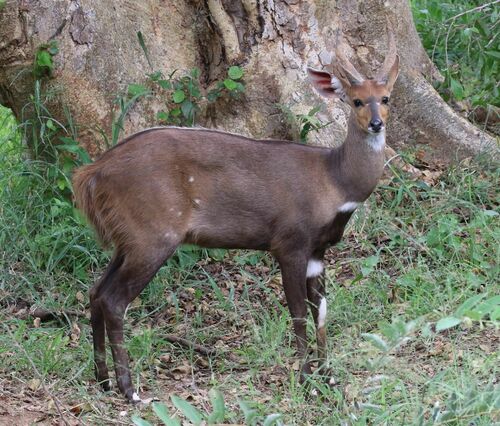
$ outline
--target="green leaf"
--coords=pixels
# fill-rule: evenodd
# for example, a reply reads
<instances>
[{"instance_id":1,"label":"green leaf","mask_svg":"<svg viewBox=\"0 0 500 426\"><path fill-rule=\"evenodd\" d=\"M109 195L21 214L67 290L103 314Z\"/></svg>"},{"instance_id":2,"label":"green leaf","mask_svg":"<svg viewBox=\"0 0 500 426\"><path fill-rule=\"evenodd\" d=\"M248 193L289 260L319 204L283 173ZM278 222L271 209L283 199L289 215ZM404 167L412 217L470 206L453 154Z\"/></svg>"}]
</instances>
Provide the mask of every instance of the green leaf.
<instances>
[{"instance_id":1,"label":"green leaf","mask_svg":"<svg viewBox=\"0 0 500 426\"><path fill-rule=\"evenodd\" d=\"M152 407L153 410L159 419L167 426L181 426L181 424L180 420L176 417L171 417L169 413L168 408L165 404L161 403L153 402Z\"/></svg>"},{"instance_id":2,"label":"green leaf","mask_svg":"<svg viewBox=\"0 0 500 426\"><path fill-rule=\"evenodd\" d=\"M138 31L137 34L138 40L141 47L147 60L148 64L150 68L153 68L149 55L144 39L143 35L141 31Z\"/></svg>"},{"instance_id":3,"label":"green leaf","mask_svg":"<svg viewBox=\"0 0 500 426\"><path fill-rule=\"evenodd\" d=\"M2 10L6 3L6 0L0 0L0 11Z\"/></svg>"},{"instance_id":4,"label":"green leaf","mask_svg":"<svg viewBox=\"0 0 500 426\"><path fill-rule=\"evenodd\" d=\"M490 314L490 319L493 321L500 321L500 307L496 307Z\"/></svg>"},{"instance_id":5,"label":"green leaf","mask_svg":"<svg viewBox=\"0 0 500 426\"><path fill-rule=\"evenodd\" d=\"M462 85L456 80L452 78L450 78L450 88L454 96L457 100L462 100L464 97L464 90Z\"/></svg>"},{"instance_id":6,"label":"green leaf","mask_svg":"<svg viewBox=\"0 0 500 426\"><path fill-rule=\"evenodd\" d=\"M161 79L162 75L162 73L161 71L158 71L148 74L148 76L152 81L156 82Z\"/></svg>"},{"instance_id":7,"label":"green leaf","mask_svg":"<svg viewBox=\"0 0 500 426\"><path fill-rule=\"evenodd\" d=\"M168 90L172 89L172 83L168 80L161 79L157 81L158 85L163 89Z\"/></svg>"},{"instance_id":8,"label":"green leaf","mask_svg":"<svg viewBox=\"0 0 500 426\"><path fill-rule=\"evenodd\" d=\"M245 424L249 425L253 424L253 420L258 416L258 411L251 407L250 406L249 404L245 402L240 400L241 401L238 401L240 407L243 412L245 419Z\"/></svg>"},{"instance_id":9,"label":"green leaf","mask_svg":"<svg viewBox=\"0 0 500 426\"><path fill-rule=\"evenodd\" d=\"M182 113L181 108L175 108L171 110L170 111L170 115L174 117L178 117Z\"/></svg>"},{"instance_id":10,"label":"green leaf","mask_svg":"<svg viewBox=\"0 0 500 426\"><path fill-rule=\"evenodd\" d=\"M37 65L41 66L52 67L52 58L50 54L47 50L39 50L37 54Z\"/></svg>"},{"instance_id":11,"label":"green leaf","mask_svg":"<svg viewBox=\"0 0 500 426\"><path fill-rule=\"evenodd\" d=\"M362 262L361 271L363 278L367 276L372 272L379 261L379 257L378 255L374 255L367 258Z\"/></svg>"},{"instance_id":12,"label":"green leaf","mask_svg":"<svg viewBox=\"0 0 500 426\"><path fill-rule=\"evenodd\" d=\"M191 101L187 100L186 100L182 103L181 108L181 110L183 114L183 116L187 119L189 119L193 117L194 109L194 105Z\"/></svg>"},{"instance_id":13,"label":"green leaf","mask_svg":"<svg viewBox=\"0 0 500 426\"><path fill-rule=\"evenodd\" d=\"M179 89L175 91L172 96L173 101L178 104L183 102L184 101L186 96L185 95L184 91Z\"/></svg>"},{"instance_id":14,"label":"green leaf","mask_svg":"<svg viewBox=\"0 0 500 426\"><path fill-rule=\"evenodd\" d=\"M245 88L245 87L242 83L238 82L236 82L236 86L235 91L240 92L244 92Z\"/></svg>"},{"instance_id":15,"label":"green leaf","mask_svg":"<svg viewBox=\"0 0 500 426\"><path fill-rule=\"evenodd\" d=\"M218 97L222 96L221 95L220 90L216 89L212 90L207 94L207 100L211 103L216 101Z\"/></svg>"},{"instance_id":16,"label":"green leaf","mask_svg":"<svg viewBox=\"0 0 500 426\"><path fill-rule=\"evenodd\" d=\"M209 396L213 409L212 413L209 416L207 420L208 424L213 424L222 423L224 419L225 413L225 408L224 399L222 393L214 388L209 391Z\"/></svg>"},{"instance_id":17,"label":"green leaf","mask_svg":"<svg viewBox=\"0 0 500 426\"><path fill-rule=\"evenodd\" d=\"M138 96L143 95L149 92L149 91L144 85L132 83L128 85L128 92L129 96Z\"/></svg>"},{"instance_id":18,"label":"green leaf","mask_svg":"<svg viewBox=\"0 0 500 426\"><path fill-rule=\"evenodd\" d=\"M169 116L168 112L162 111L158 111L156 115L156 117L159 121L163 121L164 122L168 121L169 117Z\"/></svg>"},{"instance_id":19,"label":"green leaf","mask_svg":"<svg viewBox=\"0 0 500 426\"><path fill-rule=\"evenodd\" d=\"M313 116L320 111L321 107L319 106L312 108L308 113L307 115L311 117Z\"/></svg>"},{"instance_id":20,"label":"green leaf","mask_svg":"<svg viewBox=\"0 0 500 426\"><path fill-rule=\"evenodd\" d=\"M500 59L500 52L498 51L488 50L483 52L488 55L497 59Z\"/></svg>"},{"instance_id":21,"label":"green leaf","mask_svg":"<svg viewBox=\"0 0 500 426\"><path fill-rule=\"evenodd\" d=\"M443 331L456 326L462 322L462 320L458 318L454 317L446 317L439 320L436 324L436 331L438 332Z\"/></svg>"},{"instance_id":22,"label":"green leaf","mask_svg":"<svg viewBox=\"0 0 500 426\"><path fill-rule=\"evenodd\" d=\"M172 402L175 406L178 409L196 426L200 425L202 422L204 417L202 413L187 401L173 394L171 397Z\"/></svg>"},{"instance_id":23,"label":"green leaf","mask_svg":"<svg viewBox=\"0 0 500 426\"><path fill-rule=\"evenodd\" d=\"M196 80L199 79L200 75L200 69L196 67L192 69L191 70L191 77Z\"/></svg>"},{"instance_id":24,"label":"green leaf","mask_svg":"<svg viewBox=\"0 0 500 426\"><path fill-rule=\"evenodd\" d=\"M376 334L368 333L363 333L362 336L368 340L373 346L380 350L384 352L388 352L389 351L389 347L388 345L382 337Z\"/></svg>"},{"instance_id":25,"label":"green leaf","mask_svg":"<svg viewBox=\"0 0 500 426\"><path fill-rule=\"evenodd\" d=\"M279 424L279 420L283 417L282 416L281 414L274 413L276 414L271 414L266 417L263 423L263 426L271 426L277 424Z\"/></svg>"},{"instance_id":26,"label":"green leaf","mask_svg":"<svg viewBox=\"0 0 500 426\"><path fill-rule=\"evenodd\" d=\"M231 79L236 80L240 79L243 75L243 70L238 66L231 66L228 70L228 75Z\"/></svg>"},{"instance_id":27,"label":"green leaf","mask_svg":"<svg viewBox=\"0 0 500 426\"><path fill-rule=\"evenodd\" d=\"M51 55L53 56L59 53L59 49L57 45L57 43L53 43L47 50L50 54Z\"/></svg>"},{"instance_id":28,"label":"green leaf","mask_svg":"<svg viewBox=\"0 0 500 426\"><path fill-rule=\"evenodd\" d=\"M223 83L226 88L231 91L236 89L237 87L237 85L235 81L231 79L225 79Z\"/></svg>"},{"instance_id":29,"label":"green leaf","mask_svg":"<svg viewBox=\"0 0 500 426\"><path fill-rule=\"evenodd\" d=\"M480 294L473 296L465 301L456 311L455 313L455 317L462 317L466 312L470 310L480 302L485 296L484 294Z\"/></svg>"},{"instance_id":30,"label":"green leaf","mask_svg":"<svg viewBox=\"0 0 500 426\"><path fill-rule=\"evenodd\" d=\"M52 120L50 119L48 119L46 124L48 129L53 130L55 130L55 126Z\"/></svg>"},{"instance_id":31,"label":"green leaf","mask_svg":"<svg viewBox=\"0 0 500 426\"><path fill-rule=\"evenodd\" d=\"M500 307L500 295L498 295L487 299L482 302L475 307L474 310L475 311L480 313L482 318L486 315L490 314Z\"/></svg>"},{"instance_id":32,"label":"green leaf","mask_svg":"<svg viewBox=\"0 0 500 426\"><path fill-rule=\"evenodd\" d=\"M152 424L136 415L133 415L131 418L132 421L135 425L140 426L153 426Z\"/></svg>"}]
</instances>

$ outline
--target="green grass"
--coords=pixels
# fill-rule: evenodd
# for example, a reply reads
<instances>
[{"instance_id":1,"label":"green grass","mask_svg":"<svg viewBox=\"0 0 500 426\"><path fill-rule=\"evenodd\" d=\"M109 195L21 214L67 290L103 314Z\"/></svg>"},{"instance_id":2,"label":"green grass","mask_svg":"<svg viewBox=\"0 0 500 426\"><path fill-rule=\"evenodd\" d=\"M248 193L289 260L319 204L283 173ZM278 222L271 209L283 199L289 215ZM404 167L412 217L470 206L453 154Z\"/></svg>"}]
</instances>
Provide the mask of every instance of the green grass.
<instances>
[{"instance_id":1,"label":"green grass","mask_svg":"<svg viewBox=\"0 0 500 426\"><path fill-rule=\"evenodd\" d=\"M327 276L329 295L328 362L339 385L331 390L318 385L320 396L310 398L298 384L290 319L284 303L279 274L274 261L266 255L243 252L218 252L190 255L165 265L146 291L128 310L126 323L127 345L133 360L133 376L143 395L157 397L172 408L169 396L176 393L204 411L209 411L208 390L217 387L226 398L226 422L244 421L238 400L252 401L260 416L281 412L284 424L313 425L418 424L490 425L499 420L498 357L498 319L491 308L486 315L482 303L499 294L499 166L480 160L448 168L434 183L412 178L395 167L351 222L344 241L330 252ZM28 408L57 417L56 408L48 394L56 398L65 417L77 416L81 422L91 424L129 423L133 413L155 422L151 407L129 407L117 394L104 395L93 379L92 349L88 312L88 289L108 259L97 247L90 232L72 208L64 187L57 186L62 166L26 156L20 133L6 109L1 109L0 130L0 297L1 309L0 358L3 394L19 416L29 416ZM217 349L216 355L208 358L167 341L169 332ZM25 313L32 305L53 312L55 317L38 322ZM435 326L452 317L461 323L438 333ZM483 298L466 309L459 308L478 296Z\"/></svg>"}]
</instances>

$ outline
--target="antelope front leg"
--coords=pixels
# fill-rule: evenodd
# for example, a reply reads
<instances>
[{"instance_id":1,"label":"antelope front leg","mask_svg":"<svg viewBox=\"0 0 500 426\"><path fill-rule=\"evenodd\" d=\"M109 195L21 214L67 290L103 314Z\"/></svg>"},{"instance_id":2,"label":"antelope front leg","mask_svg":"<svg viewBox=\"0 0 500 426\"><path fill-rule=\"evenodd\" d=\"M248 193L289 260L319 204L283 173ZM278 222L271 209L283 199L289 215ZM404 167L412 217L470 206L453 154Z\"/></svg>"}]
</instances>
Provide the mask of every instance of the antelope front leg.
<instances>
[{"instance_id":1,"label":"antelope front leg","mask_svg":"<svg viewBox=\"0 0 500 426\"><path fill-rule=\"evenodd\" d=\"M307 271L307 294L310 307L314 320L316 328L317 354L320 368L326 361L326 325L327 303L325 295L325 278L322 258L314 258L309 260Z\"/></svg>"},{"instance_id":2,"label":"antelope front leg","mask_svg":"<svg viewBox=\"0 0 500 426\"><path fill-rule=\"evenodd\" d=\"M306 376L312 373L308 356L308 346L306 329L307 305L306 301L307 297L306 279L307 261L306 256L300 253L293 255L289 253L284 256L278 258L280 265L282 276L283 285L288 306L292 319L296 338L297 350L297 354L302 360L302 364L300 380L304 382Z\"/></svg>"}]
</instances>

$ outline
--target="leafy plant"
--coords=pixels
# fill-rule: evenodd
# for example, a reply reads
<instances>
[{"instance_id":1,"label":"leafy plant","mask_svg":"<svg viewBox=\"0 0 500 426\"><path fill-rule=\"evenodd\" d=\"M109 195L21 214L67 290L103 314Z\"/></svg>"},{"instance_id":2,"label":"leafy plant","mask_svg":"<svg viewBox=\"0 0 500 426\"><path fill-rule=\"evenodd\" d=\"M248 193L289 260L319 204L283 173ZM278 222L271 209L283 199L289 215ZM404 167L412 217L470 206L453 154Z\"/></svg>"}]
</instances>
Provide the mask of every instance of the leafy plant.
<instances>
[{"instance_id":1,"label":"leafy plant","mask_svg":"<svg viewBox=\"0 0 500 426\"><path fill-rule=\"evenodd\" d=\"M222 81L215 82L215 87L204 94L199 82L200 72L199 68L193 68L188 74L178 77L174 77L178 70L173 71L166 79L161 72L156 72L149 75L150 80L165 101L166 109L162 110L157 113L157 118L161 123L168 124L191 127L195 124L196 117L200 110L200 103L204 102L213 103L219 98L227 95L231 97L235 97L244 92L244 85L239 81L243 76L243 70L237 66L231 66L227 72L227 77Z\"/></svg>"},{"instance_id":2,"label":"leafy plant","mask_svg":"<svg viewBox=\"0 0 500 426\"><path fill-rule=\"evenodd\" d=\"M297 114L292 111L289 107L281 104L275 104L282 112L285 116L287 120L292 126L296 126L299 130L299 139L301 143L307 143L308 135L313 131L318 131L323 128L328 126L332 122L322 123L316 115L320 111L320 107L315 107L310 110L307 114Z\"/></svg>"},{"instance_id":3,"label":"leafy plant","mask_svg":"<svg viewBox=\"0 0 500 426\"><path fill-rule=\"evenodd\" d=\"M474 421L485 417L488 413L500 410L500 400L498 397L500 391L500 387L489 383L485 390L480 390L474 387L463 393L452 392L448 399L441 405L438 400L430 410L421 409L415 424L421 426L470 424L481 424Z\"/></svg>"},{"instance_id":4,"label":"leafy plant","mask_svg":"<svg viewBox=\"0 0 500 426\"><path fill-rule=\"evenodd\" d=\"M489 322L496 327L498 327L500 320L500 295L490 297L485 300L485 294L479 294L469 298L461 305L456 310L452 316L448 316L441 319L436 323L436 331L439 332L455 327L460 324L470 325L472 321L485 322L483 321Z\"/></svg>"},{"instance_id":5,"label":"leafy plant","mask_svg":"<svg viewBox=\"0 0 500 426\"><path fill-rule=\"evenodd\" d=\"M405 322L397 317L390 324L388 323L381 327L381 334L371 333L363 333L362 336L375 348L382 354L379 357L373 360L368 361L369 368L374 369L388 362L389 360L388 356L394 351L409 340L411 335L415 332L418 322L416 321Z\"/></svg>"},{"instance_id":6,"label":"leafy plant","mask_svg":"<svg viewBox=\"0 0 500 426\"><path fill-rule=\"evenodd\" d=\"M157 118L160 123L191 127L195 125L197 115L200 111L200 103L204 102L213 103L225 95L236 99L246 89L242 81L244 70L238 66L231 66L227 71L227 75L223 80L214 82L214 87L206 92L200 87L200 68L193 68L187 73L177 77L178 69L165 76L161 70L148 74L149 84L154 92L165 102L166 109L158 111ZM128 89L129 95L138 96L150 93L146 86L138 84L129 84ZM137 38L151 69L154 68L142 33L138 31Z\"/></svg>"},{"instance_id":7,"label":"leafy plant","mask_svg":"<svg viewBox=\"0 0 500 426\"><path fill-rule=\"evenodd\" d=\"M205 424L209 425L224 424L227 410L222 393L216 389L210 389L209 396L212 407L212 412L202 412L196 408L186 400L176 395L171 395L171 401L175 408L195 426ZM246 425L254 425L261 424L264 426L282 425L280 414L273 414L265 416L261 416L257 410L253 408L247 403L240 401L240 407L243 412ZM157 417L165 426L181 426L181 420L178 416L170 414L168 407L164 404L160 403L153 403L152 408ZM151 426L151 423L136 415L131 418L135 425L140 426Z\"/></svg>"},{"instance_id":8,"label":"leafy plant","mask_svg":"<svg viewBox=\"0 0 500 426\"><path fill-rule=\"evenodd\" d=\"M35 57L33 65L33 71L35 78L39 79L51 76L54 68L53 58L59 51L58 45L56 40L53 40L48 43L43 44L38 47L35 53Z\"/></svg>"}]
</instances>

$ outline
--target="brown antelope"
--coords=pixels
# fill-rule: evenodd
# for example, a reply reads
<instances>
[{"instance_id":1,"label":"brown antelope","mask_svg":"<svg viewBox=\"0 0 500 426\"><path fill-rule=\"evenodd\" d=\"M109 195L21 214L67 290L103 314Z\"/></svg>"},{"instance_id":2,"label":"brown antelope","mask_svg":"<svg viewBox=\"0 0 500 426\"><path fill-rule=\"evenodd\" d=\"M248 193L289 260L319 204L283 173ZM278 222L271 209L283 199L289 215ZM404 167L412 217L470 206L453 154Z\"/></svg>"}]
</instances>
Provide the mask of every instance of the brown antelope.
<instances>
[{"instance_id":1,"label":"brown antelope","mask_svg":"<svg viewBox=\"0 0 500 426\"><path fill-rule=\"evenodd\" d=\"M307 356L306 316L308 303L314 317L319 361L325 361L326 333L326 302L322 259L327 248L341 239L346 224L356 207L371 194L383 172L385 135L389 98L398 74L399 60L391 34L389 54L375 79L365 79L346 58L339 53L332 73L307 69L314 86L322 95L346 101L352 108L346 140L340 147L333 149L303 145L279 140L258 140L215 130L169 127L148 129L127 138L106 152L95 162L77 170L73 179L76 204L85 213L103 244L115 247L112 258L103 275L90 291L91 320L97 379L107 391L110 386L105 357L105 332L110 342L119 390L131 401L140 401L133 388L123 333L123 317L128 304L136 298L180 244L187 243L208 247L268 250L275 256L280 265L284 289L295 332L298 354L302 359L301 380L311 373L311 361Z\"/></svg>"}]
</instances>

